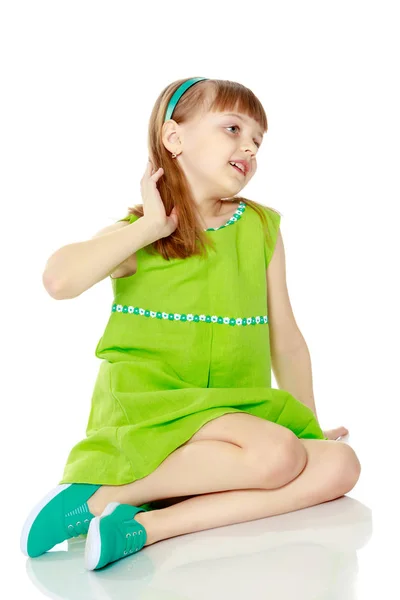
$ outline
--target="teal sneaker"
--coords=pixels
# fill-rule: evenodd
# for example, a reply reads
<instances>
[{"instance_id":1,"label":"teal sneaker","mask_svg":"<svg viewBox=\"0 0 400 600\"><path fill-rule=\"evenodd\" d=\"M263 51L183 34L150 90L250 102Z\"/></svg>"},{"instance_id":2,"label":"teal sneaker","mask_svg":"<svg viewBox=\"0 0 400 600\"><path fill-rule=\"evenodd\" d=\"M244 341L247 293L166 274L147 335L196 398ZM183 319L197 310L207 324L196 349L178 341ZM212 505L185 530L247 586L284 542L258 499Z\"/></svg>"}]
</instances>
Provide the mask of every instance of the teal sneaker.
<instances>
[{"instance_id":1,"label":"teal sneaker","mask_svg":"<svg viewBox=\"0 0 400 600\"><path fill-rule=\"evenodd\" d=\"M95 517L90 524L87 536L85 550L85 566L87 570L95 570L103 567L110 563L126 557L141 550L146 542L147 538L146 529L133 517L139 512L147 512L145 509L126 504L121 504L117 502L113 502L108 504L100 517Z\"/></svg>"},{"instance_id":2,"label":"teal sneaker","mask_svg":"<svg viewBox=\"0 0 400 600\"><path fill-rule=\"evenodd\" d=\"M101 485L83 484L61 484L52 490L36 505L27 518L23 527L20 540L21 551L27 556L33 558L46 552L56 545L70 538L87 534L90 523L94 516L89 510L87 501Z\"/></svg>"}]
</instances>

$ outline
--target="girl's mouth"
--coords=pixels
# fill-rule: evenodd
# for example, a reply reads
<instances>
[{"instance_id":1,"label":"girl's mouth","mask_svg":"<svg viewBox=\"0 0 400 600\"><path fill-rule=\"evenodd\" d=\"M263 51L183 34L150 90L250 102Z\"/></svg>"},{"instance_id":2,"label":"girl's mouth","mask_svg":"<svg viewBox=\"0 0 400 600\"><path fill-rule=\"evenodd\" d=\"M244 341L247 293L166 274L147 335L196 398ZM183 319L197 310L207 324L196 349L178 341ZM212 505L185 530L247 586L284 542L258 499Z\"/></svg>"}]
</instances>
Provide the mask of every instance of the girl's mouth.
<instances>
[{"instance_id":1,"label":"girl's mouth","mask_svg":"<svg viewBox=\"0 0 400 600\"><path fill-rule=\"evenodd\" d=\"M227 163L233 168L244 176L245 174L240 168L236 166L231 164L232 163Z\"/></svg>"}]
</instances>

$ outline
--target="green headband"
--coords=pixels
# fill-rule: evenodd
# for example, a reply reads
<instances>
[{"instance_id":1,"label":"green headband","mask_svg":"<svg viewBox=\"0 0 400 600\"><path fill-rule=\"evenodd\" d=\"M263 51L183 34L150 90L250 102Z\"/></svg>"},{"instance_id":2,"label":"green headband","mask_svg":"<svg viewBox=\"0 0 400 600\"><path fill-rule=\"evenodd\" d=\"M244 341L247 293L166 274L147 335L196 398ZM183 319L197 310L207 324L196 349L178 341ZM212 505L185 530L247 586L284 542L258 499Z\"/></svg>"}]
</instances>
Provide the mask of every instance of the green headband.
<instances>
[{"instance_id":1,"label":"green headband","mask_svg":"<svg viewBox=\"0 0 400 600\"><path fill-rule=\"evenodd\" d=\"M199 77L197 78L189 79L179 86L172 96L170 100L167 108L164 122L170 119L175 108L181 96L185 93L187 89L198 82L204 80L208 79L203 77Z\"/></svg>"}]
</instances>

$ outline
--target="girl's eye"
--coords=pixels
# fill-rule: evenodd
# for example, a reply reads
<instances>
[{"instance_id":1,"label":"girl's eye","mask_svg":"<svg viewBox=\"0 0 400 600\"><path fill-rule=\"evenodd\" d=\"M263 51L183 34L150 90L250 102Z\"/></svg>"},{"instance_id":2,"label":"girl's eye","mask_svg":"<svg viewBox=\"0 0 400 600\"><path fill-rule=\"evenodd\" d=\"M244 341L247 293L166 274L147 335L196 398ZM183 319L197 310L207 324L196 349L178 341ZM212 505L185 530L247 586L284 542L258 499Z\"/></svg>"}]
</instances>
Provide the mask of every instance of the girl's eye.
<instances>
[{"instance_id":1,"label":"girl's eye","mask_svg":"<svg viewBox=\"0 0 400 600\"><path fill-rule=\"evenodd\" d=\"M225 129L228 129L235 128L235 127L240 130L240 127L236 125L232 126L230 126ZM260 144L256 142L255 143L258 149L260 146Z\"/></svg>"}]
</instances>

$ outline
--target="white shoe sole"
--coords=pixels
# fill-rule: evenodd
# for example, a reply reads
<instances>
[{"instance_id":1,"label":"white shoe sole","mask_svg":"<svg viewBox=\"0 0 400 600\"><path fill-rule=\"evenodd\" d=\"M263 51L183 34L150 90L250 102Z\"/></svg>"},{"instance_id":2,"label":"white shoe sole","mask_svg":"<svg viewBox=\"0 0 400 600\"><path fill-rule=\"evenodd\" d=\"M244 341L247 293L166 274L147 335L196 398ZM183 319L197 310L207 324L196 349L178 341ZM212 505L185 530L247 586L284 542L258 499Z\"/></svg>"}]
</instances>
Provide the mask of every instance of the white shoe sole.
<instances>
[{"instance_id":1,"label":"white shoe sole","mask_svg":"<svg viewBox=\"0 0 400 600\"><path fill-rule=\"evenodd\" d=\"M27 543L30 530L34 522L38 515L45 506L55 497L66 489L73 484L61 484L52 490L34 507L28 516L23 527L20 540L20 546L22 553L29 557L27 550Z\"/></svg>"},{"instance_id":2,"label":"white shoe sole","mask_svg":"<svg viewBox=\"0 0 400 600\"><path fill-rule=\"evenodd\" d=\"M95 517L91 520L86 540L84 561L86 570L95 570L99 562L101 554L101 539L99 529L101 518L111 514L120 503L116 502L113 502L108 504L102 513L99 517Z\"/></svg>"}]
</instances>

